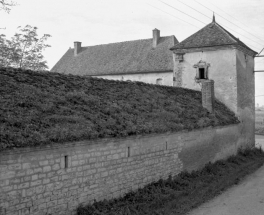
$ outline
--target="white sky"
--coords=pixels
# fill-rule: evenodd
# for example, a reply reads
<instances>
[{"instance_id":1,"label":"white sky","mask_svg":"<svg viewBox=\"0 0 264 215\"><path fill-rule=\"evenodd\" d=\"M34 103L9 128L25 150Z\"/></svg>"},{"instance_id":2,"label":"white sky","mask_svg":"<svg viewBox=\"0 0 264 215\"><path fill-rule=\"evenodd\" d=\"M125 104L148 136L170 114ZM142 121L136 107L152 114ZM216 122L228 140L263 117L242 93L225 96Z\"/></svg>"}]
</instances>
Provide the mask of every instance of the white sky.
<instances>
[{"instance_id":1,"label":"white sky","mask_svg":"<svg viewBox=\"0 0 264 215\"><path fill-rule=\"evenodd\" d=\"M15 0L19 5L12 8L10 15L0 10L0 27L6 30L1 29L0 33L7 35L8 38L14 35L18 26L22 26L29 25L38 27L39 36L49 33L52 37L46 42L52 46L43 53L48 63L50 70L67 50L69 47L73 47L73 41L81 41L83 46L87 46L140 39L151 38L153 29L158 28L161 32L161 36L175 35L180 42L212 21L212 12L208 8L215 12L216 21L258 53L264 46L264 0ZM264 73L255 73L256 87L256 95L264 95ZM264 58L255 58L255 70L264 70ZM264 96L256 97L256 104L264 105ZM175 8L193 16L196 20L174 9ZM198 11L196 11L181 3L182 2L192 7ZM186 23L178 19L182 19L191 24ZM172 7L165 5L170 4ZM206 8L199 4L203 4Z\"/></svg>"}]
</instances>

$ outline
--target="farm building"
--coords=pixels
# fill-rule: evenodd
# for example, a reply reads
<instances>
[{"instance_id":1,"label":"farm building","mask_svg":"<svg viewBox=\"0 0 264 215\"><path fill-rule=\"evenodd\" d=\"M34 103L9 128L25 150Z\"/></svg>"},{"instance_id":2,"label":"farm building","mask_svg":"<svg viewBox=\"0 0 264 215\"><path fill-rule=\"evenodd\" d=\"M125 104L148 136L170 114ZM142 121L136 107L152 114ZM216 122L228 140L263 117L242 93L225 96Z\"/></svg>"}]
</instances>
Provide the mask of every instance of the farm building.
<instances>
[{"instance_id":1,"label":"farm building","mask_svg":"<svg viewBox=\"0 0 264 215\"><path fill-rule=\"evenodd\" d=\"M153 38L115 43L109 44L85 47L81 47L81 42L74 42L74 48L68 50L51 70L51 72L55 72L67 74L83 75L88 76L98 77L115 80L132 81L143 81L141 82L156 84L172 86L173 72L173 53L168 49L178 43L178 42L175 36L171 36L161 37L159 29L153 29Z\"/></svg>"},{"instance_id":2,"label":"farm building","mask_svg":"<svg viewBox=\"0 0 264 215\"><path fill-rule=\"evenodd\" d=\"M0 108L1 123L0 141L0 215L28 214L32 215L47 214L75 214L78 205L121 196L162 178L174 177L183 171L190 171L202 168L207 162L213 162L237 153L238 149L254 146L254 57L256 53L214 21L179 44L174 36L160 38L158 30L154 30L152 39L134 41L88 47L81 47L81 43L75 42L75 49L69 49L52 70L55 73L26 71L4 68L0 70L0 89L1 93ZM127 82L121 80L140 81L142 82Z\"/></svg>"},{"instance_id":3,"label":"farm building","mask_svg":"<svg viewBox=\"0 0 264 215\"><path fill-rule=\"evenodd\" d=\"M171 48L175 56L174 67L174 73L173 86L183 87L191 89L200 90L201 88L200 83L209 79L214 81L214 89L216 98L220 100L236 114L244 126L244 130L248 133L247 137L249 142L254 142L255 118L255 90L254 67L254 56L258 53L251 49L241 41L225 29L215 21L215 17L213 17L213 21L197 32Z\"/></svg>"},{"instance_id":4,"label":"farm building","mask_svg":"<svg viewBox=\"0 0 264 215\"><path fill-rule=\"evenodd\" d=\"M130 81L141 81L147 83L171 86L175 86L198 90L201 90L201 83L205 80L213 80L214 86L215 97L225 104L233 111L245 125L244 129L251 133L249 142L254 141L254 124L255 116L254 112L255 100L254 63L254 57L257 53L246 45L216 22L214 15L212 22L180 43L179 44L175 36L164 37L160 37L160 31L156 29L153 30L153 38L151 39L132 41L87 47L82 47L80 42L74 42L74 49L69 49L56 65L50 70L53 72L99 77L108 79Z\"/></svg>"}]
</instances>

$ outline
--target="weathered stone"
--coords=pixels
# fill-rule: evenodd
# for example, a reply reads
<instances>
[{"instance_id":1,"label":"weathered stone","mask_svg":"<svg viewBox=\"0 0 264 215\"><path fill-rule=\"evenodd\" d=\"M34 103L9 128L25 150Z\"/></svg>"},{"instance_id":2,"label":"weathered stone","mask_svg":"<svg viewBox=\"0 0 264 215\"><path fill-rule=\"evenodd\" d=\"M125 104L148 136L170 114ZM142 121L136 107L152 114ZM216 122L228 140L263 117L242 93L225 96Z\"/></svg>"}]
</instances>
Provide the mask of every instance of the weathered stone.
<instances>
[{"instance_id":1,"label":"weathered stone","mask_svg":"<svg viewBox=\"0 0 264 215\"><path fill-rule=\"evenodd\" d=\"M31 152L21 152L24 158L28 156L31 158L21 160L17 159L17 163L26 170L15 169L16 163L11 164L13 165L7 179L5 174L0 174L0 190L3 195L0 200L5 208L12 207L15 214L22 210L31 215L49 213L58 215L59 213L66 214L75 210L79 203L87 203L95 198L98 200L108 197L118 197L128 191L136 189L161 178L167 178L170 174L175 175L185 169L190 170L199 168L207 162L223 158L236 152L237 142L241 142L238 125L234 125L221 128L217 128L207 129L185 133L185 132L144 136L139 138L130 138L124 139L122 143L112 139L106 145L103 141L101 146L97 140L96 147L91 144L86 144L78 149L78 143L72 147L70 145L62 149L59 147L51 151L50 149L40 149L35 153L32 147L32 152L37 156L42 153L42 157L46 158L50 154L48 165L42 166L40 164L46 164L45 159L39 160L38 158L34 158ZM76 162L72 161L75 166L66 168L61 163L65 158L65 154L70 158L74 156ZM128 157L127 150L129 146L131 150L130 158ZM7 155L0 153L1 159ZM37 161L40 166L35 166ZM24 176L26 171L29 176ZM28 161L32 160L34 164L32 164ZM196 162L192 162L195 157ZM34 169L30 168L33 165Z\"/></svg>"}]
</instances>

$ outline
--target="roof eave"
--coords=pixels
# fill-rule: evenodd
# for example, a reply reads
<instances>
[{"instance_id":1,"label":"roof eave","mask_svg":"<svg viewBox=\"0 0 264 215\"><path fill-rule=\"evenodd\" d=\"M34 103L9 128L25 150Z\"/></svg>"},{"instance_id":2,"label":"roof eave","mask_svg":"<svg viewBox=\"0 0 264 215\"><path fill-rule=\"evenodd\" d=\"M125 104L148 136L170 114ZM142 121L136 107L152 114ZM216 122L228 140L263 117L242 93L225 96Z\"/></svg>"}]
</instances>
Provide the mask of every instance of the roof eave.
<instances>
[{"instance_id":1,"label":"roof eave","mask_svg":"<svg viewBox=\"0 0 264 215\"><path fill-rule=\"evenodd\" d=\"M171 48L170 50L174 52L175 53L184 53L197 52L202 50L205 51L212 51L220 49L236 48L239 49L244 52L252 56L254 56L258 53L253 50L249 48L243 47L240 45L236 43L234 44L226 44L218 45L208 46L196 47L178 48Z\"/></svg>"},{"instance_id":2,"label":"roof eave","mask_svg":"<svg viewBox=\"0 0 264 215\"><path fill-rule=\"evenodd\" d=\"M100 76L104 76L119 75L124 75L137 74L141 74L156 73L162 73L173 72L173 69L169 69L171 70L158 70L154 71L156 70L152 71L135 71L125 72L121 73L115 72L104 74L99 74L83 75L86 76L96 76L96 77Z\"/></svg>"},{"instance_id":3,"label":"roof eave","mask_svg":"<svg viewBox=\"0 0 264 215\"><path fill-rule=\"evenodd\" d=\"M149 71L137 71L131 72L119 73L115 72L106 74L102 74L96 75L97 74L91 75L85 75L88 76L96 76L96 77L100 76L104 76L119 75L126 75L137 74L141 74L156 73L160 73L173 72L173 69L169 69L171 70L165 70Z\"/></svg>"}]
</instances>

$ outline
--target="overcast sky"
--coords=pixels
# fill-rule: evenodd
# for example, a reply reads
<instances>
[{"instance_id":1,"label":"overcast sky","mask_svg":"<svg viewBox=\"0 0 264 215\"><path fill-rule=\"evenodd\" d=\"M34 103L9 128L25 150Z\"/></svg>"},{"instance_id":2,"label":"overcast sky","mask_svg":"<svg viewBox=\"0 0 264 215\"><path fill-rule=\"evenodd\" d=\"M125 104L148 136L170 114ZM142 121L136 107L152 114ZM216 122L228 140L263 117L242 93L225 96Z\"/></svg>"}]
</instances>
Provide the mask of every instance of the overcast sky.
<instances>
[{"instance_id":1,"label":"overcast sky","mask_svg":"<svg viewBox=\"0 0 264 215\"><path fill-rule=\"evenodd\" d=\"M52 46L45 51L44 55L50 69L59 60L69 47L73 47L73 41L81 41L83 46L87 46L140 39L151 38L153 29L158 28L161 32L161 36L175 35L180 42L212 21L212 11L215 12L216 21L254 50L260 52L264 45L264 0L153 0L17 0L18 5L12 8L11 12L8 14L0 10L0 27L5 29L0 30L0 33L7 35L9 37L13 36L16 31L18 26L32 25L38 27L39 36L46 34L53 36L46 41ZM256 85L256 96L260 95L264 95L264 73L255 73ZM255 58L255 70L264 70L264 58ZM264 106L264 96L256 97L256 102Z\"/></svg>"}]
</instances>

